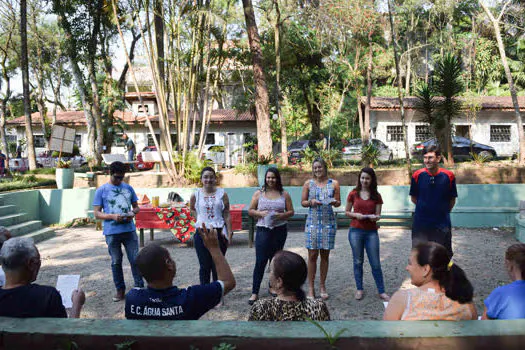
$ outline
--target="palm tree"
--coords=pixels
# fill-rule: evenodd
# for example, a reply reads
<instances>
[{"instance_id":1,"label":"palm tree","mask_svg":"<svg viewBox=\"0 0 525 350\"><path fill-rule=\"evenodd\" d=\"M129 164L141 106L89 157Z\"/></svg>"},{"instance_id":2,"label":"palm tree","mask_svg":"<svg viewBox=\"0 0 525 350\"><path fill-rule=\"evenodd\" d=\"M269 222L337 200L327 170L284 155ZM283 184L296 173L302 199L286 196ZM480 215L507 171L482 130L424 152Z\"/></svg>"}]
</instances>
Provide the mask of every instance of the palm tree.
<instances>
[{"instance_id":1,"label":"palm tree","mask_svg":"<svg viewBox=\"0 0 525 350\"><path fill-rule=\"evenodd\" d=\"M452 120L460 116L463 111L463 106L462 102L459 98L459 94L463 92L464 84L461 76L462 72L462 61L460 57L452 54L446 54L437 64L434 72L433 89L436 94L443 98L436 100L436 111L434 115L433 130L442 130L444 135L441 144L444 149L446 165L454 165L452 145Z\"/></svg>"}]
</instances>

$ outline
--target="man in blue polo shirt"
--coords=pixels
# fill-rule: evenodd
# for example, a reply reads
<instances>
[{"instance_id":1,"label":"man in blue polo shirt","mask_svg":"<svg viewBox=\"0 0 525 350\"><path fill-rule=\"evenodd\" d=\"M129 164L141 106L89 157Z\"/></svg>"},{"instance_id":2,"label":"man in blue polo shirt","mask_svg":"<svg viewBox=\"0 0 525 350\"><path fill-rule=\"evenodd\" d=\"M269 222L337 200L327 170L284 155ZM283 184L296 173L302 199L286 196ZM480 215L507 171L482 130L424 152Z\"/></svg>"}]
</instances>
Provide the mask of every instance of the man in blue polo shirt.
<instances>
[{"instance_id":1,"label":"man in blue polo shirt","mask_svg":"<svg viewBox=\"0 0 525 350\"><path fill-rule=\"evenodd\" d=\"M135 287L144 287L144 282L135 264L135 260L138 253L138 239L133 218L140 210L137 203L138 198L133 188L129 185L123 182L126 169L125 165L121 162L113 162L110 166L110 181L97 189L93 203L94 217L100 220L104 220L103 225L103 231L111 258L111 264L114 283L117 291L112 300L116 302L124 299L125 295L125 285L122 266L123 253L121 247L123 245L125 249L131 268L134 280Z\"/></svg>"},{"instance_id":2,"label":"man in blue polo shirt","mask_svg":"<svg viewBox=\"0 0 525 350\"><path fill-rule=\"evenodd\" d=\"M180 289L172 284L176 273L176 266L167 249L157 244L151 244L142 249L137 256L136 263L140 272L144 277L148 284L147 288L134 288L126 295L125 312L125 318L130 319L181 320L197 320L221 301L222 297L235 287L235 279L229 266L219 247L216 229L207 230L203 225L201 235L205 245L211 255L216 267L218 280L208 284L192 286L184 289Z\"/></svg>"},{"instance_id":3,"label":"man in blue polo shirt","mask_svg":"<svg viewBox=\"0 0 525 350\"><path fill-rule=\"evenodd\" d=\"M416 206L412 229L412 243L413 247L420 242L433 241L443 245L449 252L451 257L453 254L451 240L451 229L450 212L454 206L456 201L457 195L456 183L454 174L450 171L439 167L439 163L441 159L441 153L439 147L434 144L426 148L424 155L424 161L425 167L414 172L412 176L410 191L411 200Z\"/></svg>"}]
</instances>

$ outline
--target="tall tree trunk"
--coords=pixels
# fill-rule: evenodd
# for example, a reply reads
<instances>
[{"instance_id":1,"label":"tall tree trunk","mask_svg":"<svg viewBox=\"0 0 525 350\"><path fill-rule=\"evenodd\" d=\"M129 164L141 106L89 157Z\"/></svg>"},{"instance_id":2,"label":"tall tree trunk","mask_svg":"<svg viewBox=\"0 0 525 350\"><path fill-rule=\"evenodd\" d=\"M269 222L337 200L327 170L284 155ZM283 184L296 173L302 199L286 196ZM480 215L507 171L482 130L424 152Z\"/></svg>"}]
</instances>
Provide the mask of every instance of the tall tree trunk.
<instances>
[{"instance_id":1,"label":"tall tree trunk","mask_svg":"<svg viewBox=\"0 0 525 350\"><path fill-rule=\"evenodd\" d=\"M510 0L505 3L497 19L494 17L488 7L480 0L479 3L482 7L492 23L496 38L501 59L508 82L513 104L518 132L519 146L519 152L518 161L520 165L525 165L525 138L522 120L516 91L513 79L508 63L505 51L505 47L502 39L499 21L505 12L506 8L510 3Z\"/></svg>"},{"instance_id":2,"label":"tall tree trunk","mask_svg":"<svg viewBox=\"0 0 525 350\"><path fill-rule=\"evenodd\" d=\"M33 170L37 168L36 161L32 126L31 113L29 82L28 49L27 46L27 4L26 0L20 0L20 17L21 51L21 64L23 87L23 99L25 119L26 129L26 145L28 153L29 170Z\"/></svg>"},{"instance_id":3,"label":"tall tree trunk","mask_svg":"<svg viewBox=\"0 0 525 350\"><path fill-rule=\"evenodd\" d=\"M412 55L411 50L413 42L414 28L414 13L412 9L411 11L410 26L409 32L407 34L407 59L406 70L405 91L406 95L410 95L411 70L412 66Z\"/></svg>"},{"instance_id":4,"label":"tall tree trunk","mask_svg":"<svg viewBox=\"0 0 525 350\"><path fill-rule=\"evenodd\" d=\"M94 122L95 132L95 143L93 146L94 153L93 154L97 166L102 162L101 154L103 147L103 131L101 115L101 111L100 98L96 76L95 60L97 59L96 51L98 38L100 33L101 19L103 7L103 0L98 0L93 11L93 28L88 46L88 51L87 64L89 79L91 85L92 103L92 114Z\"/></svg>"},{"instance_id":5,"label":"tall tree trunk","mask_svg":"<svg viewBox=\"0 0 525 350\"><path fill-rule=\"evenodd\" d=\"M287 138L287 134L286 121L283 115L280 107L281 91L280 83L281 61L281 48L280 39L281 17L281 13L279 4L279 0L273 0L274 5L276 13L276 17L274 27L275 52L276 72L276 101L277 113L280 121L281 141L281 161L283 166L288 166Z\"/></svg>"},{"instance_id":6,"label":"tall tree trunk","mask_svg":"<svg viewBox=\"0 0 525 350\"><path fill-rule=\"evenodd\" d=\"M363 133L362 138L367 144L370 138L370 109L372 93L372 80L373 58L373 52L372 39L369 35L369 45L368 62L366 76L367 80L367 84L366 99L364 116L363 127L364 135Z\"/></svg>"},{"instance_id":7,"label":"tall tree trunk","mask_svg":"<svg viewBox=\"0 0 525 350\"><path fill-rule=\"evenodd\" d=\"M163 15L164 9L162 0L154 0L154 15L155 43L157 58L157 67L158 73L160 80L166 88L165 69L164 30L164 22ZM166 130L166 120L163 118L159 118L159 130ZM165 138L161 136L159 142L160 140L160 146L163 151L167 150L167 144ZM164 87L163 91L167 91Z\"/></svg>"},{"instance_id":8,"label":"tall tree trunk","mask_svg":"<svg viewBox=\"0 0 525 350\"><path fill-rule=\"evenodd\" d=\"M258 31L253 6L251 0L242 0L251 53L252 55L253 73L255 88L255 108L257 123L258 156L269 157L272 153L272 144L270 124L269 113L269 99L267 86L262 63L262 53L259 34Z\"/></svg>"},{"instance_id":9,"label":"tall tree trunk","mask_svg":"<svg viewBox=\"0 0 525 350\"><path fill-rule=\"evenodd\" d=\"M36 100L37 106L41 119L41 127L44 140L45 149L49 149L49 138L51 133L49 132L48 128L47 109L45 104L44 79L44 67L42 63L42 58L43 54L41 45L42 39L40 36L37 24L37 11L35 7L37 3L31 4L31 17L30 28L35 37L36 55L36 59L33 68L34 74L36 78L37 88L35 100Z\"/></svg>"},{"instance_id":10,"label":"tall tree trunk","mask_svg":"<svg viewBox=\"0 0 525 350\"><path fill-rule=\"evenodd\" d=\"M391 30L391 36L394 53L396 72L397 82L398 98L400 106L401 119L405 152L406 165L407 175L407 180L411 180L410 179L412 175L411 166L411 162L408 145L407 132L405 118L405 114L403 97L401 85L402 84L399 63L399 58L398 54L395 30L393 18L392 10L390 2L392 0L387 0L388 6L389 18Z\"/></svg>"}]
</instances>

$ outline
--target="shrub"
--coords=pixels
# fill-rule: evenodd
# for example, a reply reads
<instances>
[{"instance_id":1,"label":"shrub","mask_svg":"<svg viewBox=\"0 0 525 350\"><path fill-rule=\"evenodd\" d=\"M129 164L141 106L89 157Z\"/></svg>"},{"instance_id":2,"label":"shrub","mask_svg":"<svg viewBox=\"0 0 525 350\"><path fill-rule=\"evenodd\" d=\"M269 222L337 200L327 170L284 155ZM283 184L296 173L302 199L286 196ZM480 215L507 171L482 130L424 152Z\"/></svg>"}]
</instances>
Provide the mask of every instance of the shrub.
<instances>
[{"instance_id":1,"label":"shrub","mask_svg":"<svg viewBox=\"0 0 525 350\"><path fill-rule=\"evenodd\" d=\"M184 178L188 180L191 184L198 184L200 180L200 175L203 168L207 166L212 166L213 164L211 161L199 158L198 154L196 149L186 153L185 161Z\"/></svg>"},{"instance_id":2,"label":"shrub","mask_svg":"<svg viewBox=\"0 0 525 350\"><path fill-rule=\"evenodd\" d=\"M22 176L16 175L11 179L4 179L0 180L0 192L11 191L31 188L35 187L55 185L56 184L55 180L43 179L37 179L34 175L26 176Z\"/></svg>"},{"instance_id":3,"label":"shrub","mask_svg":"<svg viewBox=\"0 0 525 350\"><path fill-rule=\"evenodd\" d=\"M234 171L235 174L254 175L255 177L257 174L257 164L255 163L248 163L244 164L239 164L235 166Z\"/></svg>"}]
</instances>

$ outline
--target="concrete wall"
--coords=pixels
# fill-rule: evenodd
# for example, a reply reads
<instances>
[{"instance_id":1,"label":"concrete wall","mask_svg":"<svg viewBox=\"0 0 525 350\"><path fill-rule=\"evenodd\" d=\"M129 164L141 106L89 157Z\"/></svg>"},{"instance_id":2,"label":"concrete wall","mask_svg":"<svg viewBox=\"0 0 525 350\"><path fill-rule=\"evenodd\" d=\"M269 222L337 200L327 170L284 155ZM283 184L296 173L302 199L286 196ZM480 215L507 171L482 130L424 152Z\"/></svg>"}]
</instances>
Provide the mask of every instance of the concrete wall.
<instances>
[{"instance_id":1,"label":"concrete wall","mask_svg":"<svg viewBox=\"0 0 525 350\"><path fill-rule=\"evenodd\" d=\"M515 227L515 231L516 239L521 242L525 244L525 218L521 217L520 214L516 214L515 219L516 223Z\"/></svg>"},{"instance_id":2,"label":"concrete wall","mask_svg":"<svg viewBox=\"0 0 525 350\"><path fill-rule=\"evenodd\" d=\"M459 322L435 321L335 321L319 322L320 326L333 336L341 330L345 331L330 345L327 338L317 326L308 322L264 322L230 321L149 321L86 319L20 319L0 318L0 348L9 349L62 349L73 348L102 350L122 347L136 350L146 349L212 349L225 342L239 350L281 349L371 349L458 349L462 350L479 349L522 349L525 342L525 320L503 321L465 321ZM128 347L123 347L123 343L129 343Z\"/></svg>"},{"instance_id":3,"label":"concrete wall","mask_svg":"<svg viewBox=\"0 0 525 350\"><path fill-rule=\"evenodd\" d=\"M24 191L20 191L4 193L0 195L1 200L3 203L3 205L16 205L29 215L29 220L38 220L40 216L40 211L39 196L40 198L39 190L28 190Z\"/></svg>"},{"instance_id":4,"label":"concrete wall","mask_svg":"<svg viewBox=\"0 0 525 350\"><path fill-rule=\"evenodd\" d=\"M509 184L507 185L458 185L458 197L456 206L452 213L452 220L453 226L462 227L513 227L516 223L516 215L519 211L519 201L525 199L525 184ZM26 211L35 219L40 218L45 224L64 223L79 217L87 217L87 210L92 210L91 206L96 188L78 188L69 190L47 189L6 193L2 195L5 204L14 204ZM379 190L383 198L384 204L383 209L387 211L405 209L414 207L409 198L409 186L379 186ZM134 186L136 194L146 194L151 200L151 196L159 196L160 202L167 202L168 194L173 191L179 193L185 200L189 200L196 188L142 188ZM247 187L243 188L225 188L232 204L249 204L256 187ZM290 193L295 208L300 208L302 186L284 187ZM342 209L348 194L354 186L341 186Z\"/></svg>"},{"instance_id":5,"label":"concrete wall","mask_svg":"<svg viewBox=\"0 0 525 350\"><path fill-rule=\"evenodd\" d=\"M476 121L470 124L465 115L452 121L456 125L472 125L472 139L480 143L494 147L498 156L510 156L518 150L518 131L513 111L483 110L478 113ZM374 137L384 142L393 152L395 158L404 158L404 141L389 141L387 135L387 126L401 126L400 116L399 111L389 110L375 110L370 112L370 126ZM420 114L412 109L407 109L405 113L408 137L409 148L416 143L416 125L424 125ZM506 125L510 126L511 134L511 142L490 142L490 125Z\"/></svg>"},{"instance_id":6,"label":"concrete wall","mask_svg":"<svg viewBox=\"0 0 525 350\"><path fill-rule=\"evenodd\" d=\"M39 190L40 194L36 202L38 203L39 207L40 220L47 225L57 223L64 223L77 218L87 217L87 211L92 209L91 203L93 202L95 190L94 188L88 188L84 189L67 189L63 190L55 189L43 189Z\"/></svg>"}]
</instances>

